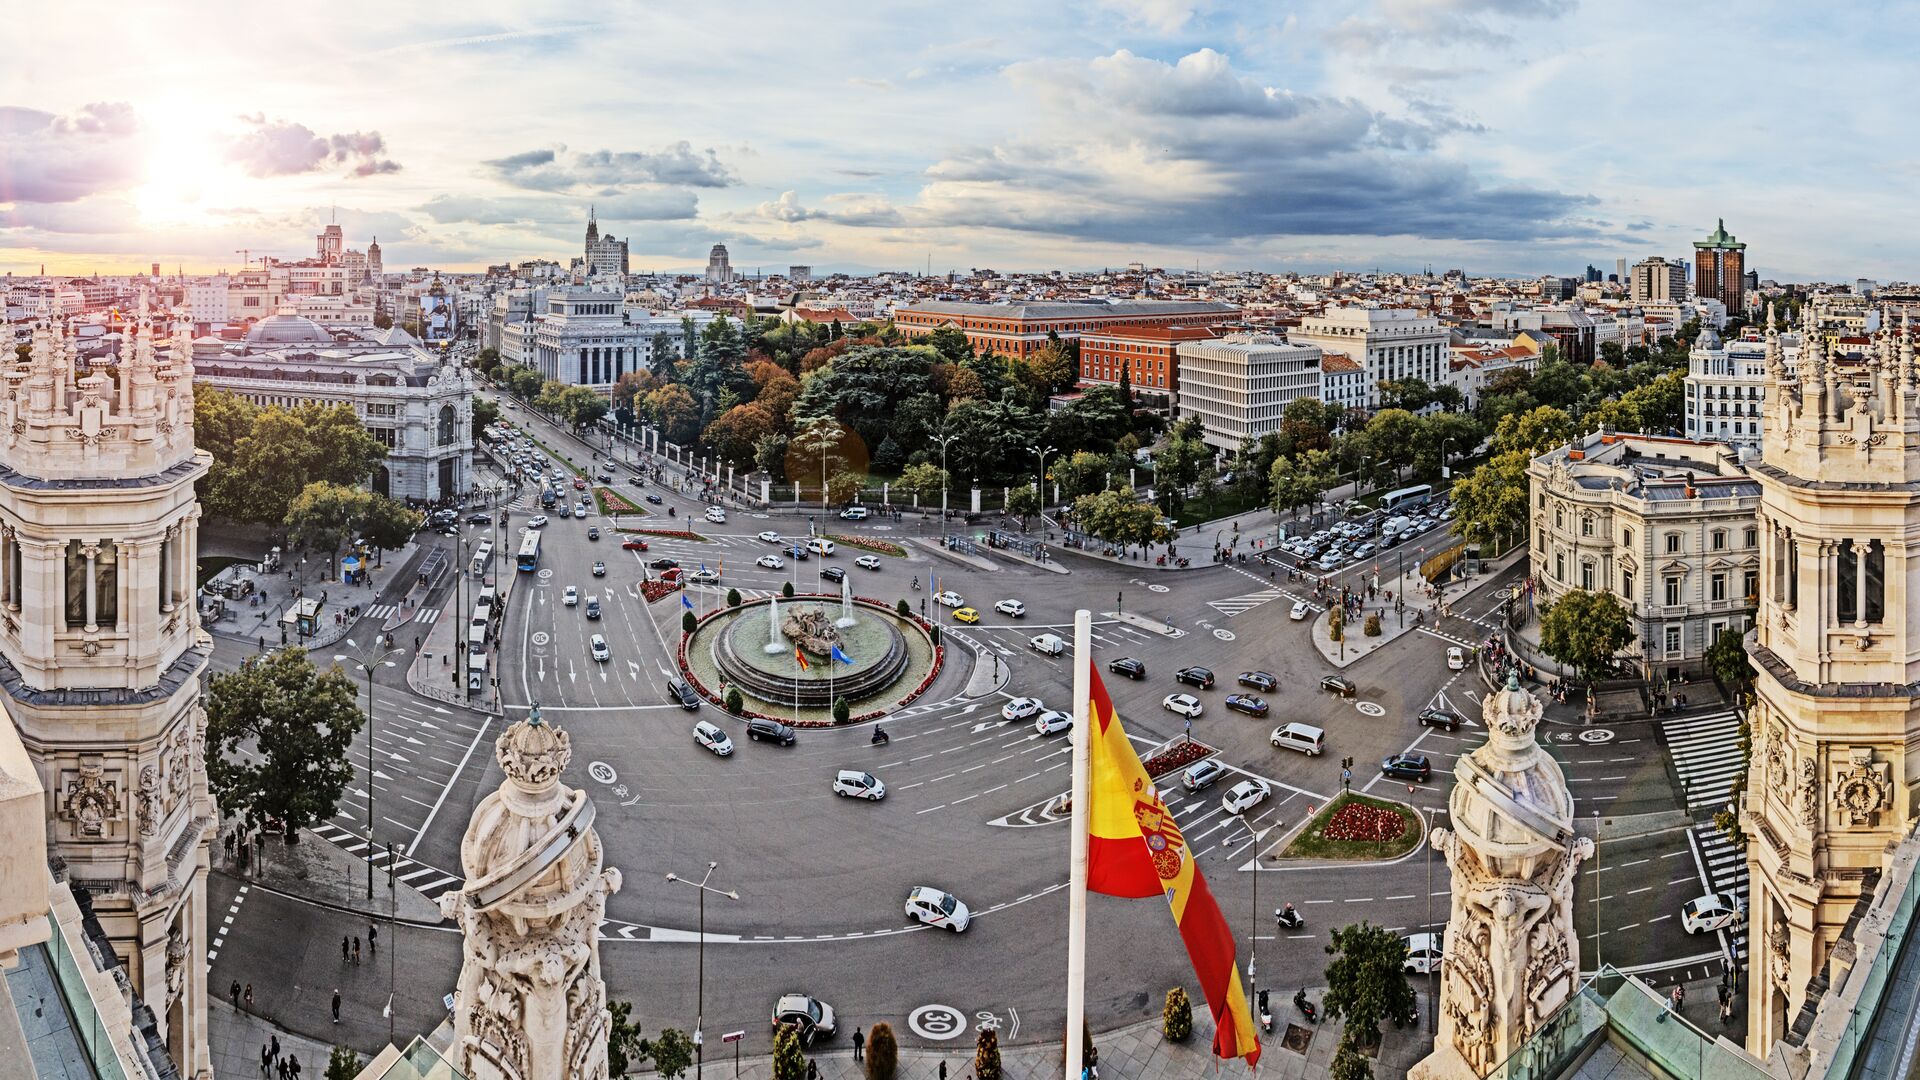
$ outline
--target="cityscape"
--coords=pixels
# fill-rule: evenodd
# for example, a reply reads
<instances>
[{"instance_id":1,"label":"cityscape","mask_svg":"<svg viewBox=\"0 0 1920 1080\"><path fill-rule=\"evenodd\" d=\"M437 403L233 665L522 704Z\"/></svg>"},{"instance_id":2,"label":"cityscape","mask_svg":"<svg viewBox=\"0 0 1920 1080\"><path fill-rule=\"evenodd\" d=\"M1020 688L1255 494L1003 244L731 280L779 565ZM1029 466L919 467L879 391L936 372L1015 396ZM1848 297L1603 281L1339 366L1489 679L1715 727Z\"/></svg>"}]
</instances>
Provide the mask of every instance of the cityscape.
<instances>
[{"instance_id":1,"label":"cityscape","mask_svg":"<svg viewBox=\"0 0 1920 1080\"><path fill-rule=\"evenodd\" d=\"M1081 0L1045 9L518 8L193 13L109 3L105 20L23 12L0 110L0 416L0 828L0 1077L129 1080L544 1080L725 1075L763 1080L1011 1080L1819 1078L1920 1076L1920 951L1906 952L1920 890L1920 620L1905 604L1920 579L1920 283L1903 257L1905 172L1878 113L1901 92L1899 45L1770 8L1726 27L1699 12L1465 0L1347 0L1311 11L1201 0ZM1713 51L1781 85L1703 85L1675 125L1671 78ZM138 55L91 65L106 30Z\"/></svg>"}]
</instances>

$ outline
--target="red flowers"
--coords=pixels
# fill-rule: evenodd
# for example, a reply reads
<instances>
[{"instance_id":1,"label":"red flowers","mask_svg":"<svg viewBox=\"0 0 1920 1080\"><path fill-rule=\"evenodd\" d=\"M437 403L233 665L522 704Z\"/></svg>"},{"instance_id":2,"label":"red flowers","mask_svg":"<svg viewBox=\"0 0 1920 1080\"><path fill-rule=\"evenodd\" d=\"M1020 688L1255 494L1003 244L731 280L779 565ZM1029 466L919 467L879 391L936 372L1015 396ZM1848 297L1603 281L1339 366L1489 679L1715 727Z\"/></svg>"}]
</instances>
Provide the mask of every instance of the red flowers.
<instances>
[{"instance_id":1,"label":"red flowers","mask_svg":"<svg viewBox=\"0 0 1920 1080\"><path fill-rule=\"evenodd\" d=\"M881 554L896 556L904 556L907 552L900 546L889 542L851 535L829 534L828 538L837 544L850 546Z\"/></svg>"},{"instance_id":2,"label":"red flowers","mask_svg":"<svg viewBox=\"0 0 1920 1080\"><path fill-rule=\"evenodd\" d=\"M1404 816L1393 810L1353 800L1340 807L1321 831L1321 837L1330 840L1376 842L1389 842L1399 838L1407 831L1408 823Z\"/></svg>"},{"instance_id":3,"label":"red flowers","mask_svg":"<svg viewBox=\"0 0 1920 1080\"><path fill-rule=\"evenodd\" d=\"M639 508L629 500L611 488L599 487L594 490L602 505L602 512L607 514L630 513L638 512Z\"/></svg>"},{"instance_id":4,"label":"red flowers","mask_svg":"<svg viewBox=\"0 0 1920 1080\"><path fill-rule=\"evenodd\" d=\"M1172 746L1146 759L1143 765L1149 777L1156 779L1214 753L1214 748L1189 740Z\"/></svg>"},{"instance_id":5,"label":"red flowers","mask_svg":"<svg viewBox=\"0 0 1920 1080\"><path fill-rule=\"evenodd\" d=\"M680 589L680 585L676 583L670 583L655 579L648 579L642 583L642 591L645 602L652 603Z\"/></svg>"},{"instance_id":6,"label":"red flowers","mask_svg":"<svg viewBox=\"0 0 1920 1080\"><path fill-rule=\"evenodd\" d=\"M620 532L700 541L704 542L705 538L691 531L681 530L646 528L623 528Z\"/></svg>"}]
</instances>

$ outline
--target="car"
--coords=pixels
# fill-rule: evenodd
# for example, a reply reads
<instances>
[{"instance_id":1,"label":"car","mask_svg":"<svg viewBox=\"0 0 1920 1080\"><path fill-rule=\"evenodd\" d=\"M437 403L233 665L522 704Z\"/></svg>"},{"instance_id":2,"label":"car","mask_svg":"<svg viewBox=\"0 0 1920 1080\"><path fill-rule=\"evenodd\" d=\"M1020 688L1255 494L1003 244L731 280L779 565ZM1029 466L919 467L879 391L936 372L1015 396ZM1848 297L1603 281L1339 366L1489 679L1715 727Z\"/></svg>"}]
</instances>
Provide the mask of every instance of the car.
<instances>
[{"instance_id":1,"label":"car","mask_svg":"<svg viewBox=\"0 0 1920 1080\"><path fill-rule=\"evenodd\" d=\"M1176 682L1202 689L1210 689L1214 684L1214 676L1210 669L1197 666L1190 666L1178 670L1175 674Z\"/></svg>"},{"instance_id":2,"label":"car","mask_svg":"<svg viewBox=\"0 0 1920 1080\"><path fill-rule=\"evenodd\" d=\"M887 790L884 782L869 773L857 770L839 770L832 785L833 792L843 797L866 799L870 801L878 801L884 798Z\"/></svg>"},{"instance_id":3,"label":"car","mask_svg":"<svg viewBox=\"0 0 1920 1080\"><path fill-rule=\"evenodd\" d=\"M1038 734L1044 736L1067 732L1071 730L1073 723L1071 715L1060 710L1048 710L1043 712L1036 718L1035 729Z\"/></svg>"},{"instance_id":4,"label":"car","mask_svg":"<svg viewBox=\"0 0 1920 1080\"><path fill-rule=\"evenodd\" d=\"M1262 671L1248 671L1239 673L1237 680L1238 684L1266 692L1273 692L1277 687L1277 678L1270 673Z\"/></svg>"},{"instance_id":5,"label":"car","mask_svg":"<svg viewBox=\"0 0 1920 1080\"><path fill-rule=\"evenodd\" d=\"M647 565L649 569L658 570L678 569L680 565L674 558L662 557L652 560Z\"/></svg>"},{"instance_id":6,"label":"car","mask_svg":"<svg viewBox=\"0 0 1920 1080\"><path fill-rule=\"evenodd\" d=\"M621 546L623 550L648 551L648 544L646 540L636 537L629 537L624 540Z\"/></svg>"},{"instance_id":7,"label":"car","mask_svg":"<svg viewBox=\"0 0 1920 1080\"><path fill-rule=\"evenodd\" d=\"M1353 551L1353 557L1357 560L1363 560L1374 554L1375 548L1372 543L1362 543Z\"/></svg>"},{"instance_id":8,"label":"car","mask_svg":"<svg viewBox=\"0 0 1920 1080\"><path fill-rule=\"evenodd\" d=\"M805 545L807 549L824 557L832 556L837 548L834 542L823 537L816 536L809 539Z\"/></svg>"},{"instance_id":9,"label":"car","mask_svg":"<svg viewBox=\"0 0 1920 1080\"><path fill-rule=\"evenodd\" d=\"M1045 656L1054 657L1060 656L1067 650L1067 642L1059 636L1051 633L1043 633L1029 639L1029 647Z\"/></svg>"},{"instance_id":10,"label":"car","mask_svg":"<svg viewBox=\"0 0 1920 1080\"><path fill-rule=\"evenodd\" d=\"M765 568L777 570L784 569L785 563L782 559L777 556L771 555L764 555L756 558L756 565Z\"/></svg>"},{"instance_id":11,"label":"car","mask_svg":"<svg viewBox=\"0 0 1920 1080\"><path fill-rule=\"evenodd\" d=\"M708 749L718 757L727 757L733 753L733 740L716 724L705 720L693 725L693 741Z\"/></svg>"},{"instance_id":12,"label":"car","mask_svg":"<svg viewBox=\"0 0 1920 1080\"><path fill-rule=\"evenodd\" d=\"M586 481L583 477L575 476L572 480L572 486L577 490L585 490L588 486Z\"/></svg>"},{"instance_id":13,"label":"car","mask_svg":"<svg viewBox=\"0 0 1920 1080\"><path fill-rule=\"evenodd\" d=\"M637 475L633 475L626 478L629 484L636 487L645 487L645 479Z\"/></svg>"},{"instance_id":14,"label":"car","mask_svg":"<svg viewBox=\"0 0 1920 1080\"><path fill-rule=\"evenodd\" d=\"M590 639L590 654L595 662L608 662L610 658L610 649L604 637L595 633Z\"/></svg>"},{"instance_id":15,"label":"car","mask_svg":"<svg viewBox=\"0 0 1920 1080\"><path fill-rule=\"evenodd\" d=\"M1466 720L1462 715L1452 710L1436 707L1427 707L1418 714L1418 721L1422 727L1442 727L1449 731L1457 730Z\"/></svg>"},{"instance_id":16,"label":"car","mask_svg":"<svg viewBox=\"0 0 1920 1080\"><path fill-rule=\"evenodd\" d=\"M563 594L563 605L571 607L577 605L579 600L579 594L577 586L570 585L565 587Z\"/></svg>"},{"instance_id":17,"label":"car","mask_svg":"<svg viewBox=\"0 0 1920 1080\"><path fill-rule=\"evenodd\" d=\"M870 554L858 557L855 561L856 565L867 570L876 571L880 570L882 565L879 557Z\"/></svg>"},{"instance_id":18,"label":"car","mask_svg":"<svg viewBox=\"0 0 1920 1080\"><path fill-rule=\"evenodd\" d=\"M791 544L783 550L783 554L795 561L804 561L808 560L810 556L805 547L798 544Z\"/></svg>"},{"instance_id":19,"label":"car","mask_svg":"<svg viewBox=\"0 0 1920 1080\"><path fill-rule=\"evenodd\" d=\"M1269 711L1269 706L1266 700L1253 694L1228 694L1223 703L1226 708L1256 717L1265 717Z\"/></svg>"},{"instance_id":20,"label":"car","mask_svg":"<svg viewBox=\"0 0 1920 1080\"><path fill-rule=\"evenodd\" d=\"M764 717L750 718L747 725L747 736L750 741L773 741L785 746L794 746L796 738L795 728L775 719Z\"/></svg>"},{"instance_id":21,"label":"car","mask_svg":"<svg viewBox=\"0 0 1920 1080\"><path fill-rule=\"evenodd\" d=\"M573 517L577 519L584 519L588 513L586 505L583 502L575 506L573 512Z\"/></svg>"},{"instance_id":22,"label":"car","mask_svg":"<svg viewBox=\"0 0 1920 1080\"><path fill-rule=\"evenodd\" d=\"M1322 690L1335 693L1342 697L1349 698L1354 697L1357 693L1357 685L1347 678L1337 675L1327 675L1320 680L1319 685Z\"/></svg>"},{"instance_id":23,"label":"car","mask_svg":"<svg viewBox=\"0 0 1920 1080\"><path fill-rule=\"evenodd\" d=\"M606 567L604 561L596 561L592 564L591 571L592 576L598 577L605 576L606 572Z\"/></svg>"},{"instance_id":24,"label":"car","mask_svg":"<svg viewBox=\"0 0 1920 1080\"><path fill-rule=\"evenodd\" d=\"M716 506L709 506L705 513L705 519L710 522L715 523L726 523L726 517L725 511L721 508Z\"/></svg>"},{"instance_id":25,"label":"car","mask_svg":"<svg viewBox=\"0 0 1920 1080\"><path fill-rule=\"evenodd\" d=\"M1219 760L1210 758L1191 765L1182 774L1181 781L1182 787L1189 792L1196 792L1210 785L1226 774L1226 767Z\"/></svg>"},{"instance_id":26,"label":"car","mask_svg":"<svg viewBox=\"0 0 1920 1080\"><path fill-rule=\"evenodd\" d=\"M656 494L650 493L645 496L645 502L654 505L661 505L663 501L661 497Z\"/></svg>"},{"instance_id":27,"label":"car","mask_svg":"<svg viewBox=\"0 0 1920 1080\"><path fill-rule=\"evenodd\" d=\"M779 533L768 529L757 534L757 538L764 542L775 544L783 543L783 539Z\"/></svg>"},{"instance_id":28,"label":"car","mask_svg":"<svg viewBox=\"0 0 1920 1080\"><path fill-rule=\"evenodd\" d=\"M980 613L973 607L962 607L954 611L953 617L956 622L973 624L980 622Z\"/></svg>"},{"instance_id":29,"label":"car","mask_svg":"<svg viewBox=\"0 0 1920 1080\"><path fill-rule=\"evenodd\" d=\"M1146 665L1138 659L1130 657L1122 657L1109 662L1109 670L1137 681L1143 679L1146 674Z\"/></svg>"},{"instance_id":30,"label":"car","mask_svg":"<svg viewBox=\"0 0 1920 1080\"><path fill-rule=\"evenodd\" d=\"M869 514L868 508L862 506L853 506L842 511L839 516L844 520L863 520L867 518Z\"/></svg>"},{"instance_id":31,"label":"car","mask_svg":"<svg viewBox=\"0 0 1920 1080\"><path fill-rule=\"evenodd\" d=\"M822 569L820 573L820 578L837 583L843 582L846 576L844 570L839 567L833 566L827 566Z\"/></svg>"},{"instance_id":32,"label":"car","mask_svg":"<svg viewBox=\"0 0 1920 1080\"><path fill-rule=\"evenodd\" d=\"M1203 710L1201 702L1193 696L1188 694L1171 694L1163 699L1163 708L1167 710L1191 719L1200 716Z\"/></svg>"},{"instance_id":33,"label":"car","mask_svg":"<svg viewBox=\"0 0 1920 1080\"><path fill-rule=\"evenodd\" d=\"M1222 798L1222 811L1228 815L1239 815L1265 801L1271 794L1271 788L1265 781L1251 778L1234 785Z\"/></svg>"},{"instance_id":34,"label":"car","mask_svg":"<svg viewBox=\"0 0 1920 1080\"><path fill-rule=\"evenodd\" d=\"M542 528L549 524L549 518L545 515L536 515L527 521L526 527L532 529Z\"/></svg>"},{"instance_id":35,"label":"car","mask_svg":"<svg viewBox=\"0 0 1920 1080\"><path fill-rule=\"evenodd\" d=\"M1398 753L1383 759L1381 767L1382 774L1390 778L1426 782L1431 779L1432 773L1431 761L1425 756L1411 753Z\"/></svg>"},{"instance_id":36,"label":"car","mask_svg":"<svg viewBox=\"0 0 1920 1080\"><path fill-rule=\"evenodd\" d=\"M485 513L474 513L467 516L465 520L467 524L474 525L486 525L491 524L491 519L489 515Z\"/></svg>"},{"instance_id":37,"label":"car","mask_svg":"<svg viewBox=\"0 0 1920 1080\"><path fill-rule=\"evenodd\" d=\"M1005 599L993 605L996 611L1014 618L1023 618L1026 612L1024 604L1016 599Z\"/></svg>"},{"instance_id":38,"label":"car","mask_svg":"<svg viewBox=\"0 0 1920 1080\"><path fill-rule=\"evenodd\" d=\"M1407 952L1402 969L1409 974L1427 974L1439 969L1443 961L1443 933L1418 933L1402 938Z\"/></svg>"},{"instance_id":39,"label":"car","mask_svg":"<svg viewBox=\"0 0 1920 1080\"><path fill-rule=\"evenodd\" d=\"M1716 931L1733 925L1740 921L1743 915L1739 899L1732 894L1708 894L1689 901L1682 906L1681 917L1682 929L1691 934Z\"/></svg>"},{"instance_id":40,"label":"car","mask_svg":"<svg viewBox=\"0 0 1920 1080\"><path fill-rule=\"evenodd\" d=\"M707 584L714 584L720 582L721 574L717 569L702 568L688 574L686 578L690 583Z\"/></svg>"},{"instance_id":41,"label":"car","mask_svg":"<svg viewBox=\"0 0 1920 1080\"><path fill-rule=\"evenodd\" d=\"M601 616L602 611L599 599L591 597L587 601L584 614L588 620L598 620Z\"/></svg>"},{"instance_id":42,"label":"car","mask_svg":"<svg viewBox=\"0 0 1920 1080\"><path fill-rule=\"evenodd\" d=\"M773 1008L772 1026L776 1031L783 1026L795 1028L803 1045L811 1045L814 1041L832 1037L836 1031L836 1017L833 1009L825 1003L803 994L788 994L780 997Z\"/></svg>"},{"instance_id":43,"label":"car","mask_svg":"<svg viewBox=\"0 0 1920 1080\"><path fill-rule=\"evenodd\" d=\"M600 530L598 526L589 526L587 537L591 541L597 541L600 537Z\"/></svg>"},{"instance_id":44,"label":"car","mask_svg":"<svg viewBox=\"0 0 1920 1080\"><path fill-rule=\"evenodd\" d=\"M951 608L956 608L965 606L964 598L959 594L950 590L935 593L933 599L940 605Z\"/></svg>"},{"instance_id":45,"label":"car","mask_svg":"<svg viewBox=\"0 0 1920 1080\"><path fill-rule=\"evenodd\" d=\"M1017 721L1034 716L1044 710L1044 706L1040 699L1028 697L1019 697L1011 700L1001 709L1002 720Z\"/></svg>"},{"instance_id":46,"label":"car","mask_svg":"<svg viewBox=\"0 0 1920 1080\"><path fill-rule=\"evenodd\" d=\"M667 688L669 700L677 704L685 711L699 711L701 702L699 696L687 681L676 678L668 681Z\"/></svg>"},{"instance_id":47,"label":"car","mask_svg":"<svg viewBox=\"0 0 1920 1080\"><path fill-rule=\"evenodd\" d=\"M1294 621L1301 621L1307 618L1310 612L1310 606L1306 600L1298 600L1292 606L1290 613L1290 619Z\"/></svg>"},{"instance_id":48,"label":"car","mask_svg":"<svg viewBox=\"0 0 1920 1080\"><path fill-rule=\"evenodd\" d=\"M1464 671L1467 665L1463 649L1457 646L1448 647L1446 655L1448 669L1454 671Z\"/></svg>"},{"instance_id":49,"label":"car","mask_svg":"<svg viewBox=\"0 0 1920 1080\"><path fill-rule=\"evenodd\" d=\"M951 894L932 887L923 885L914 887L910 892L905 903L905 913L910 918L931 926L943 926L957 932L965 931L970 922L970 913L965 905Z\"/></svg>"}]
</instances>

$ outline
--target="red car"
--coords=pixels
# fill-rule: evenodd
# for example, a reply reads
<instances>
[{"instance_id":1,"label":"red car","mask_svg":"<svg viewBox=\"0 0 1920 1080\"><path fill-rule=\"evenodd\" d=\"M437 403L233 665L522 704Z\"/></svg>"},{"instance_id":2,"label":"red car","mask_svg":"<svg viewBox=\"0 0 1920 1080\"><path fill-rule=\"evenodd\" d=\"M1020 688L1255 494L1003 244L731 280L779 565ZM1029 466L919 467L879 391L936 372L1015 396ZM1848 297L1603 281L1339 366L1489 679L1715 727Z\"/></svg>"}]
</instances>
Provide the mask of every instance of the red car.
<instances>
[{"instance_id":1,"label":"red car","mask_svg":"<svg viewBox=\"0 0 1920 1080\"><path fill-rule=\"evenodd\" d=\"M627 550L648 551L648 546L645 540L635 537L630 537L623 542L622 546L623 550Z\"/></svg>"}]
</instances>

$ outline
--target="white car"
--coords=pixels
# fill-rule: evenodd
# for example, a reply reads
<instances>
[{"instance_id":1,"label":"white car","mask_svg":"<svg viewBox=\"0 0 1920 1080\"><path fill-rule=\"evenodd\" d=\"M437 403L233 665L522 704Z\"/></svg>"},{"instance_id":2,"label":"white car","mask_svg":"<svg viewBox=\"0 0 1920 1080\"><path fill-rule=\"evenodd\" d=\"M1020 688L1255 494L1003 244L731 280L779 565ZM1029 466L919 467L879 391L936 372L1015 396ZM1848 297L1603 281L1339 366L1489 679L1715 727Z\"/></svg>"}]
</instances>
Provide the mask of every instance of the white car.
<instances>
[{"instance_id":1,"label":"white car","mask_svg":"<svg viewBox=\"0 0 1920 1080\"><path fill-rule=\"evenodd\" d=\"M563 596L563 604L570 607L578 605L579 599L579 593L576 586L570 585L564 589Z\"/></svg>"},{"instance_id":2,"label":"white car","mask_svg":"<svg viewBox=\"0 0 1920 1080\"><path fill-rule=\"evenodd\" d=\"M694 730L696 743L720 757L730 756L734 750L733 743L727 734L711 722L701 721L696 723Z\"/></svg>"},{"instance_id":3,"label":"white car","mask_svg":"<svg viewBox=\"0 0 1920 1080\"><path fill-rule=\"evenodd\" d=\"M859 798L871 801L878 801L884 798L887 790L884 782L870 774L859 770L839 770L832 785L832 790L841 797Z\"/></svg>"},{"instance_id":4,"label":"white car","mask_svg":"<svg viewBox=\"0 0 1920 1080\"><path fill-rule=\"evenodd\" d=\"M854 506L846 509L841 512L839 516L845 520L863 520L867 518L869 513L868 509L863 506Z\"/></svg>"},{"instance_id":5,"label":"white car","mask_svg":"<svg viewBox=\"0 0 1920 1080\"><path fill-rule=\"evenodd\" d=\"M1290 619L1294 621L1300 621L1306 619L1310 612L1310 608L1308 602L1304 600L1300 600L1295 602L1290 611Z\"/></svg>"},{"instance_id":6,"label":"white car","mask_svg":"<svg viewBox=\"0 0 1920 1080\"><path fill-rule=\"evenodd\" d=\"M958 593L949 590L936 593L933 598L940 605L951 608L957 608L965 606L964 598Z\"/></svg>"},{"instance_id":7,"label":"white car","mask_svg":"<svg viewBox=\"0 0 1920 1080\"><path fill-rule=\"evenodd\" d=\"M720 582L721 576L719 572L710 568L696 570L686 575L686 580L691 583L704 584L714 584Z\"/></svg>"},{"instance_id":8,"label":"white car","mask_svg":"<svg viewBox=\"0 0 1920 1080\"><path fill-rule=\"evenodd\" d=\"M862 555L855 560L856 565L867 570L877 571L881 569L881 560L876 555Z\"/></svg>"},{"instance_id":9,"label":"white car","mask_svg":"<svg viewBox=\"0 0 1920 1080\"><path fill-rule=\"evenodd\" d=\"M764 542L775 544L779 544L783 543L783 539L779 533L774 531L769 530L757 533L757 538Z\"/></svg>"},{"instance_id":10,"label":"white car","mask_svg":"<svg viewBox=\"0 0 1920 1080\"><path fill-rule=\"evenodd\" d=\"M577 519L584 519L588 512L585 503L576 504L572 515Z\"/></svg>"},{"instance_id":11,"label":"white car","mask_svg":"<svg viewBox=\"0 0 1920 1080\"><path fill-rule=\"evenodd\" d=\"M1447 666L1450 671L1464 671L1467 665L1463 650L1457 646L1447 648Z\"/></svg>"},{"instance_id":12,"label":"white car","mask_svg":"<svg viewBox=\"0 0 1920 1080\"><path fill-rule=\"evenodd\" d=\"M1194 696L1187 694L1172 694L1163 699L1163 706L1166 710L1186 717L1190 719L1199 717L1202 713L1202 703Z\"/></svg>"},{"instance_id":13,"label":"white car","mask_svg":"<svg viewBox=\"0 0 1920 1080\"><path fill-rule=\"evenodd\" d=\"M1682 907L1681 916L1682 929L1692 934L1716 931L1736 924L1742 917L1740 903L1736 896L1728 894L1709 894L1689 901Z\"/></svg>"},{"instance_id":14,"label":"white car","mask_svg":"<svg viewBox=\"0 0 1920 1080\"><path fill-rule=\"evenodd\" d=\"M785 564L783 560L777 556L771 555L764 555L756 558L756 565L762 567L770 569L779 570L784 568Z\"/></svg>"},{"instance_id":15,"label":"white car","mask_svg":"<svg viewBox=\"0 0 1920 1080\"><path fill-rule=\"evenodd\" d=\"M597 662L606 662L610 660L610 649L603 636L596 634L590 638L590 652L593 659Z\"/></svg>"},{"instance_id":16,"label":"white car","mask_svg":"<svg viewBox=\"0 0 1920 1080\"><path fill-rule=\"evenodd\" d=\"M1014 618L1023 618L1027 610L1023 603L1016 599L1006 599L996 603L993 609Z\"/></svg>"},{"instance_id":17,"label":"white car","mask_svg":"<svg viewBox=\"0 0 1920 1080\"><path fill-rule=\"evenodd\" d=\"M908 917L929 925L946 927L956 932L964 931L970 923L970 913L965 905L952 895L929 886L916 886L910 892L905 905L905 912Z\"/></svg>"},{"instance_id":18,"label":"white car","mask_svg":"<svg viewBox=\"0 0 1920 1080\"><path fill-rule=\"evenodd\" d=\"M705 517L707 521L715 523L726 523L726 515L724 510L717 506L710 506L705 513Z\"/></svg>"},{"instance_id":19,"label":"white car","mask_svg":"<svg viewBox=\"0 0 1920 1080\"><path fill-rule=\"evenodd\" d=\"M1402 969L1409 974L1427 974L1440 968L1443 958L1443 935L1435 933L1418 933L1403 938L1408 953Z\"/></svg>"},{"instance_id":20,"label":"white car","mask_svg":"<svg viewBox=\"0 0 1920 1080\"><path fill-rule=\"evenodd\" d=\"M549 518L545 515L536 515L528 520L526 527L530 529L542 528L549 524Z\"/></svg>"},{"instance_id":21,"label":"white car","mask_svg":"<svg viewBox=\"0 0 1920 1080\"><path fill-rule=\"evenodd\" d=\"M1019 697L1011 700L1000 710L1004 721L1018 721L1034 716L1043 711L1044 706L1040 699L1028 697Z\"/></svg>"},{"instance_id":22,"label":"white car","mask_svg":"<svg viewBox=\"0 0 1920 1080\"><path fill-rule=\"evenodd\" d=\"M1235 785L1222 797L1222 811L1229 815L1238 815L1266 800L1271 795L1271 789L1265 781L1250 778Z\"/></svg>"},{"instance_id":23,"label":"white car","mask_svg":"<svg viewBox=\"0 0 1920 1080\"><path fill-rule=\"evenodd\" d=\"M1056 710L1049 710L1042 713L1036 718L1035 727L1037 734L1044 736L1061 733L1071 730L1073 722L1070 714Z\"/></svg>"}]
</instances>

